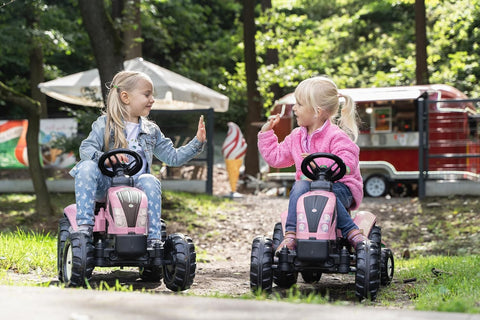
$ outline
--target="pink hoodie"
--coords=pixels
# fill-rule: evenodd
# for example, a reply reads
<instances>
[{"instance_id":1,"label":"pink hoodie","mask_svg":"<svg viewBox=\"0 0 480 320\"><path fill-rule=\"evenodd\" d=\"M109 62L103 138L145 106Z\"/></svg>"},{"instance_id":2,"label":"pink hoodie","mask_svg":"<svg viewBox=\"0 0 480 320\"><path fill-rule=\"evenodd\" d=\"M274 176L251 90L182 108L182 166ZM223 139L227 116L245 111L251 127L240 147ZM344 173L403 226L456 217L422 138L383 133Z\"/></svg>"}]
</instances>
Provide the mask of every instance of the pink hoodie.
<instances>
[{"instance_id":1,"label":"pink hoodie","mask_svg":"<svg viewBox=\"0 0 480 320\"><path fill-rule=\"evenodd\" d=\"M359 164L359 155L360 149L349 137L346 133L337 126L327 121L323 128L319 129L309 136L305 127L297 127L279 144L278 139L273 130L258 133L258 147L261 154L264 159L271 167L280 168L288 167L295 164L296 170L296 180L302 179L301 165L303 158L302 153L310 153L320 152L331 153L341 158L350 169L350 173L346 175L338 181L348 186L353 196L354 200L350 209L355 210L360 206L363 196L363 181L360 173ZM322 164L321 159L317 159L318 164Z\"/></svg>"}]
</instances>

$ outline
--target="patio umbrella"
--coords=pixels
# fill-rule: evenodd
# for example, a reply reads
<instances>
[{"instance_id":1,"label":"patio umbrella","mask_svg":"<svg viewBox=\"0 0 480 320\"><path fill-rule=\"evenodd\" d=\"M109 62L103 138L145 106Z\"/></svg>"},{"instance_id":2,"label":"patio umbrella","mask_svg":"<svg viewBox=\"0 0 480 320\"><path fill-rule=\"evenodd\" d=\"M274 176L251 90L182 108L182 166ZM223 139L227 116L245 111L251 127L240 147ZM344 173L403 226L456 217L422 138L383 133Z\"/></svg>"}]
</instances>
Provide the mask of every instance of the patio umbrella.
<instances>
[{"instance_id":1,"label":"patio umbrella","mask_svg":"<svg viewBox=\"0 0 480 320\"><path fill-rule=\"evenodd\" d=\"M147 61L142 58L135 58L124 62L124 69L131 71L140 71L145 73L151 77L154 85L154 91L155 103L152 109L163 110L184 110L207 109L213 108L217 112L224 112L228 110L229 98L207 87L178 74ZM93 69L86 71L77 73L39 84L39 89L45 94L53 98L67 103L88 106L99 107L103 105L99 74L97 69Z\"/></svg>"}]
</instances>

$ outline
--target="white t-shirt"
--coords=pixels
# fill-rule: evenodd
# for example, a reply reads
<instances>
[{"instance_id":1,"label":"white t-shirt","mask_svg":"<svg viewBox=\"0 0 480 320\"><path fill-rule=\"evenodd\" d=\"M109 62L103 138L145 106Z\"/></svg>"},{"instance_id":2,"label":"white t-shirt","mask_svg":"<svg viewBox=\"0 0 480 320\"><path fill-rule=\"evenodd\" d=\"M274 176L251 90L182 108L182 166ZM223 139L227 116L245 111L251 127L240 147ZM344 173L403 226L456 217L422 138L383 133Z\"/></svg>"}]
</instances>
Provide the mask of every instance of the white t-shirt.
<instances>
[{"instance_id":1,"label":"white t-shirt","mask_svg":"<svg viewBox=\"0 0 480 320\"><path fill-rule=\"evenodd\" d=\"M134 151L138 153L141 157L143 161L143 164L142 169L134 176L137 176L141 174L146 172L147 161L143 150L139 144L138 140L138 136L140 127L140 123L134 123L126 121L126 131L127 137L126 137L129 147L129 149Z\"/></svg>"}]
</instances>

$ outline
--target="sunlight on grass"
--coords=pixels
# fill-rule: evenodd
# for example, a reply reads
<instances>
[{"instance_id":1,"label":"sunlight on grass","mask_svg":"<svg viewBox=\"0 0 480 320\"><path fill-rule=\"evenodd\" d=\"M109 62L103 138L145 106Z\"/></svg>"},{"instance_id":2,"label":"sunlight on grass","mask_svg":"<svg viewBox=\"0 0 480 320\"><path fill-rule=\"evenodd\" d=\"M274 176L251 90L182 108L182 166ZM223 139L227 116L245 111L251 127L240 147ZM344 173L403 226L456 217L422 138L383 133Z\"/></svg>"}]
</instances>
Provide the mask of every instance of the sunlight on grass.
<instances>
[{"instance_id":1,"label":"sunlight on grass","mask_svg":"<svg viewBox=\"0 0 480 320\"><path fill-rule=\"evenodd\" d=\"M406 279L416 279L414 285L405 287L409 295L414 298L415 307L419 310L473 313L480 313L480 256L476 255L470 256L443 256L421 257L411 260L399 260L397 266L397 278Z\"/></svg>"},{"instance_id":2,"label":"sunlight on grass","mask_svg":"<svg viewBox=\"0 0 480 320\"><path fill-rule=\"evenodd\" d=\"M10 270L22 274L26 274L32 272L46 276L54 276L56 272L56 238L46 235L42 235L33 233L29 233L19 230L17 232L0 234L0 269L4 270Z\"/></svg>"}]
</instances>

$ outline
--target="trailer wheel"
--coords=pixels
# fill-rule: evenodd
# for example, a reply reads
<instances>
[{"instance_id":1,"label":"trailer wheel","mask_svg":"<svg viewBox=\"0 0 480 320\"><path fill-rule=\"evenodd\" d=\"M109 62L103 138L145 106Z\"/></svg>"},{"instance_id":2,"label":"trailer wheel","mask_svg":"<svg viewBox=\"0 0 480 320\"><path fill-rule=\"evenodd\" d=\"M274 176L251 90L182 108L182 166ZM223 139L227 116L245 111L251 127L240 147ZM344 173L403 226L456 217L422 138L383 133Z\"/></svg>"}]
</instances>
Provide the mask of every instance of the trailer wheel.
<instances>
[{"instance_id":1,"label":"trailer wheel","mask_svg":"<svg viewBox=\"0 0 480 320\"><path fill-rule=\"evenodd\" d=\"M387 192L387 180L385 176L380 174L375 174L367 178L364 184L365 194L370 197L379 197L384 196Z\"/></svg>"}]
</instances>

